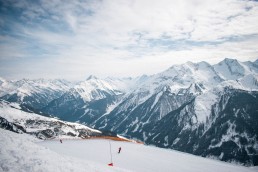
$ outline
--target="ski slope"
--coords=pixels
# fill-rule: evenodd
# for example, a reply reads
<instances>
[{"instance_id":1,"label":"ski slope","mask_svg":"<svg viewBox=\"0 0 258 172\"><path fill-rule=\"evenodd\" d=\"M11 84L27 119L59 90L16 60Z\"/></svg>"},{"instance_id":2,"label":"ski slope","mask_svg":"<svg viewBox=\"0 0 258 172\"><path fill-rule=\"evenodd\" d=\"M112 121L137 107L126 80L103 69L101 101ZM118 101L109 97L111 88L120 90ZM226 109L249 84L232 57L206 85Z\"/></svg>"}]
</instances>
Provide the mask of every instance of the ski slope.
<instances>
[{"instance_id":1,"label":"ski slope","mask_svg":"<svg viewBox=\"0 0 258 172\"><path fill-rule=\"evenodd\" d=\"M53 172L68 172L72 171L81 172L124 172L128 171L143 172L171 172L202 172L206 171L213 172L252 172L257 171L257 168L250 168L204 158L180 152L149 146L134 143L113 141L96 139L90 140L63 140L62 144L57 140L45 141L41 141L27 134L18 134L6 130L0 129L0 171L23 172ZM106 165L111 162L110 149L110 142L111 144L113 167ZM122 147L122 150L120 154L117 153L118 147Z\"/></svg>"},{"instance_id":2,"label":"ski slope","mask_svg":"<svg viewBox=\"0 0 258 172\"><path fill-rule=\"evenodd\" d=\"M61 155L69 157L74 157L89 162L93 162L98 163L102 165L106 165L111 162L110 149L110 142L111 144L112 160L114 164L114 167L108 167L114 169L118 168L125 169L130 171L143 172L171 172L169 171L178 172L203 172L207 171L212 172L247 172L256 171L257 169L253 168L249 168L241 166L210 159L200 157L176 151L158 148L156 147L127 142L110 141L108 140L92 139L94 140L64 140L62 144L57 140L48 141L40 142L39 145L46 147L55 152ZM119 147L122 147L122 150L120 154L117 153Z\"/></svg>"},{"instance_id":3,"label":"ski slope","mask_svg":"<svg viewBox=\"0 0 258 172\"><path fill-rule=\"evenodd\" d=\"M18 134L10 131L4 130L0 128L0 172L124 172L129 171L117 168L119 167L111 168L104 164L92 161L88 161L84 159L80 159L72 156L64 156L63 153L57 153L47 148L35 143L41 141L29 135L25 134ZM63 152L67 151L78 148L74 147L67 150L63 149Z\"/></svg>"}]
</instances>

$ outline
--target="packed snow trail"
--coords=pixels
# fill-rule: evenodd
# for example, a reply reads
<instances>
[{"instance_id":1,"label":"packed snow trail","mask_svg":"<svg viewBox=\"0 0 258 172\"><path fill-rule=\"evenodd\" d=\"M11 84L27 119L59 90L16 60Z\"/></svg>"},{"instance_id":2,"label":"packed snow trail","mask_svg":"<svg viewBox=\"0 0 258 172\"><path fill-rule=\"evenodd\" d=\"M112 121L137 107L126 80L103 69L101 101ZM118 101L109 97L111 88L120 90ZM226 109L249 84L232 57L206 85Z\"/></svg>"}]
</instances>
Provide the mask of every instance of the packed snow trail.
<instances>
[{"instance_id":1,"label":"packed snow trail","mask_svg":"<svg viewBox=\"0 0 258 172\"><path fill-rule=\"evenodd\" d=\"M109 167L105 164L100 164L97 162L93 162L69 156L64 156L61 152L61 155L35 143L39 141L39 140L33 138L33 137L26 134L17 134L0 128L0 171L7 172L113 172L128 171L114 167ZM65 145L58 141L59 146ZM72 148L70 148L65 151L71 150ZM74 150L78 148L73 148Z\"/></svg>"},{"instance_id":2,"label":"packed snow trail","mask_svg":"<svg viewBox=\"0 0 258 172\"><path fill-rule=\"evenodd\" d=\"M127 142L110 141L112 145L112 155L114 167L109 168L119 167L120 168L138 172L155 172L159 171L164 172L207 172L205 171L214 172L250 172L255 171L255 169L232 164L210 159L200 157L176 151L158 148L156 147ZM97 162L106 165L110 163L110 146L108 140L95 139L91 140L64 140L62 145L58 140L40 142L39 144L49 148L54 151L60 154L85 160L90 161ZM120 154L117 153L120 146L122 150Z\"/></svg>"}]
</instances>

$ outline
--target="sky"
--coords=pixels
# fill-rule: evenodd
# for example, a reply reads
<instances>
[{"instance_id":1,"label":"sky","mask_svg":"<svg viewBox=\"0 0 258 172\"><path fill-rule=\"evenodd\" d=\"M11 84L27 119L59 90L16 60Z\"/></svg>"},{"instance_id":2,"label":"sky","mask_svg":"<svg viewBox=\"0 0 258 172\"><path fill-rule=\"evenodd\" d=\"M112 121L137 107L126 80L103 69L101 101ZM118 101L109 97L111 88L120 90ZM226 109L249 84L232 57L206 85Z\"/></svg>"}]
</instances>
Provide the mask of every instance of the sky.
<instances>
[{"instance_id":1,"label":"sky","mask_svg":"<svg viewBox=\"0 0 258 172\"><path fill-rule=\"evenodd\" d=\"M71 0L0 0L0 76L8 79L35 78L61 78L71 80L81 80L92 74L101 77L113 76L118 77L139 76L143 74L154 74L162 71L175 64L181 64L189 61L196 62L205 61L212 64L217 63L225 58L233 58L242 61L255 61L258 57L258 1L244 0Z\"/></svg>"}]
</instances>

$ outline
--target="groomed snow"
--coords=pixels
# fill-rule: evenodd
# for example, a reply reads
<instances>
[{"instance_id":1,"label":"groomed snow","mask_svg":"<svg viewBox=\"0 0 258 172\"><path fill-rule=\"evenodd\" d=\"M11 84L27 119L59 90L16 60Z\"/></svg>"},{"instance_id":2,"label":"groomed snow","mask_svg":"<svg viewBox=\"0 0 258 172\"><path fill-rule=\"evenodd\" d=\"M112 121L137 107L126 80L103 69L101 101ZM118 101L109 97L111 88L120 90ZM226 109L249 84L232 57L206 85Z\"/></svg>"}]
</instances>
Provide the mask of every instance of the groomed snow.
<instances>
[{"instance_id":1,"label":"groomed snow","mask_svg":"<svg viewBox=\"0 0 258 172\"><path fill-rule=\"evenodd\" d=\"M90 161L104 165L106 165L111 162L110 152L110 148L109 141L111 144L112 156L114 167L109 168L119 167L120 168L138 172L158 172L156 171L165 172L171 171L176 172L243 172L248 172L255 171L255 169L240 166L205 158L200 157L172 150L163 149L151 146L147 146L135 143L104 140L96 139L91 140L64 140L62 144L56 140L40 142L39 145L44 146L56 152L61 155L71 157L75 157L82 160ZM120 154L117 153L119 147L122 147L122 150Z\"/></svg>"},{"instance_id":2,"label":"groomed snow","mask_svg":"<svg viewBox=\"0 0 258 172\"><path fill-rule=\"evenodd\" d=\"M17 134L6 130L0 129L0 171L7 172L119 172L128 171L115 167L110 167L105 164L102 164L97 162L89 161L84 158L78 158L71 156L67 156L62 153L57 153L33 142L38 142L33 137L25 134ZM68 152L72 150L76 150L80 151L79 148L74 147L66 150L64 149L62 150ZM61 150L65 144L59 144ZM84 153L81 149L81 153ZM83 154L86 156L88 154Z\"/></svg>"},{"instance_id":3,"label":"groomed snow","mask_svg":"<svg viewBox=\"0 0 258 172\"><path fill-rule=\"evenodd\" d=\"M200 172L204 171L215 172L253 172L257 170L257 168L250 168L200 157L176 151L158 148L135 143L104 140L100 139L86 140L63 140L63 144L58 141L60 140L40 141L26 134L18 134L6 130L0 129L0 171L31 172L53 172L66 172L70 171L83 172L101 172L124 171L147 172L155 172L159 171L164 172L170 171L177 172ZM110 142L111 144L113 167L106 165L111 162L110 151ZM119 146L123 149L120 154L117 153Z\"/></svg>"}]
</instances>

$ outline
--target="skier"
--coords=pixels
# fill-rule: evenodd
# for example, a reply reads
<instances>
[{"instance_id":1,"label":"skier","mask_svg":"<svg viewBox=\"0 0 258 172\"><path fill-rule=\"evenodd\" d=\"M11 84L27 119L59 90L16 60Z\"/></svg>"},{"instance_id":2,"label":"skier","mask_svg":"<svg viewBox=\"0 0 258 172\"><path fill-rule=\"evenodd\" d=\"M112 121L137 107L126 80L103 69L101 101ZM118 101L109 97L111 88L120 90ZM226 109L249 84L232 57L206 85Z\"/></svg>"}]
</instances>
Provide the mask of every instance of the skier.
<instances>
[{"instance_id":1,"label":"skier","mask_svg":"<svg viewBox=\"0 0 258 172\"><path fill-rule=\"evenodd\" d=\"M121 147L119 147L118 152L119 154L121 151Z\"/></svg>"},{"instance_id":2,"label":"skier","mask_svg":"<svg viewBox=\"0 0 258 172\"><path fill-rule=\"evenodd\" d=\"M62 139L60 139L60 143L62 143Z\"/></svg>"}]
</instances>

